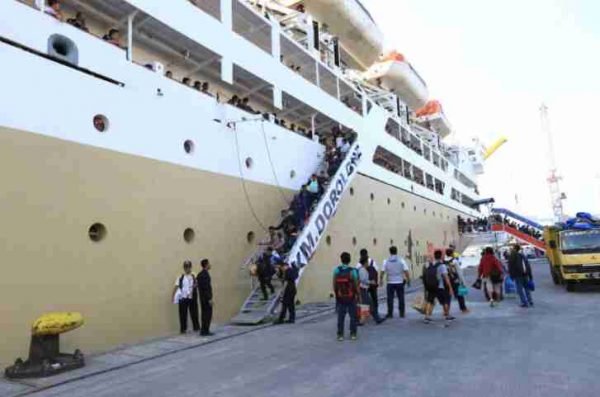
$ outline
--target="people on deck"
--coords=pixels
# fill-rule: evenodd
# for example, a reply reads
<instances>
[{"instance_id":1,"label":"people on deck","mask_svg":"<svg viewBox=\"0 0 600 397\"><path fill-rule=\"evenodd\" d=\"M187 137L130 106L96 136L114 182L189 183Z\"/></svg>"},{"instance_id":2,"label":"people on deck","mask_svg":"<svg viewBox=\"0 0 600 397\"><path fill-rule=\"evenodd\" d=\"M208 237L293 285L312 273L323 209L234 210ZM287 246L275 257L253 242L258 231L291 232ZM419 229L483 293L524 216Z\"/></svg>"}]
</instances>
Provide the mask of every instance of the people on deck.
<instances>
[{"instance_id":1,"label":"people on deck","mask_svg":"<svg viewBox=\"0 0 600 397\"><path fill-rule=\"evenodd\" d=\"M86 32L89 32L89 28L88 30L85 19L82 12L77 12L74 18L71 18L67 19L67 23L68 23Z\"/></svg>"},{"instance_id":2,"label":"people on deck","mask_svg":"<svg viewBox=\"0 0 600 397\"><path fill-rule=\"evenodd\" d=\"M396 296L398 300L399 314L401 318L405 318L405 284L410 282L409 268L404 259L398 256L398 250L396 246L391 246L389 249L390 257L383 262L380 278L381 285L387 276L386 293L387 291L387 308L388 310L386 318L393 318L393 311L394 297Z\"/></svg>"},{"instance_id":3,"label":"people on deck","mask_svg":"<svg viewBox=\"0 0 600 397\"><path fill-rule=\"evenodd\" d=\"M44 8L44 12L60 21L64 21L64 16L61 9L61 4L59 0L47 0L47 4ZM37 7L41 8L41 5Z\"/></svg>"},{"instance_id":4,"label":"people on deck","mask_svg":"<svg viewBox=\"0 0 600 397\"><path fill-rule=\"evenodd\" d=\"M192 321L193 329L197 333L200 329L198 318L198 307L197 303L198 299L196 291L196 278L192 270L192 265L191 261L185 261L183 264L183 273L176 279L173 291L173 301L178 304L179 313L180 333L184 335L187 331L187 317L189 312Z\"/></svg>"},{"instance_id":5,"label":"people on deck","mask_svg":"<svg viewBox=\"0 0 600 397\"><path fill-rule=\"evenodd\" d=\"M119 30L115 28L111 28L108 32L108 33L103 36L102 39L112 44L120 47L121 46L120 42L121 38L121 35Z\"/></svg>"}]
</instances>

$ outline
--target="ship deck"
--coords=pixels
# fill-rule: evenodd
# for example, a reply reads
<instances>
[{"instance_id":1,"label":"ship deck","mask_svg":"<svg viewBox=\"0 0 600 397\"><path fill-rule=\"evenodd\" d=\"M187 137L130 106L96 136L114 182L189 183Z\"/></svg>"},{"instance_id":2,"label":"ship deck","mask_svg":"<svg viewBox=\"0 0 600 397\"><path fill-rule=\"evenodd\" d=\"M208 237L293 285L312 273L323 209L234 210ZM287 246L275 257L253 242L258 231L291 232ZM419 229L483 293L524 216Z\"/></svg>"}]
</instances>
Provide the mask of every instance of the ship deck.
<instances>
[{"instance_id":1,"label":"ship deck","mask_svg":"<svg viewBox=\"0 0 600 397\"><path fill-rule=\"evenodd\" d=\"M282 396L354 396L377 395L432 396L478 396L483 393L490 396L520 395L539 396L581 396L598 395L600 387L595 370L600 357L596 330L600 324L595 303L599 290L592 288L572 294L552 284L545 259L533 261L536 278L535 309L520 309L515 300L508 299L492 310L484 301L481 292L472 290L469 296L470 315L461 316L447 329L440 320L425 326L417 313L409 308L406 319L394 318L379 326L368 325L359 329L359 341L335 342L335 319L328 305L308 307L295 326L267 326L259 328L224 327L209 344L192 335L154 341L91 358L87 367L55 378L17 383L0 381L0 395L71 396L195 396L199 394L210 396ZM408 297L409 302L419 292L416 288Z\"/></svg>"}]
</instances>

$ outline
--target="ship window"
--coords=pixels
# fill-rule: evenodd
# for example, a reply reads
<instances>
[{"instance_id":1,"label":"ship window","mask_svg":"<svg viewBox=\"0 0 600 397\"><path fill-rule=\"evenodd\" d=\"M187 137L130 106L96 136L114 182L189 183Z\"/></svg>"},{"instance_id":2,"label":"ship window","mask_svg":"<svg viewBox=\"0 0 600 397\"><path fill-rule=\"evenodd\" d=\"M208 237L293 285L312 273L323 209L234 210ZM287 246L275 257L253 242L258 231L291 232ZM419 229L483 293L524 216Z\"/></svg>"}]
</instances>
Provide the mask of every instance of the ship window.
<instances>
[{"instance_id":1,"label":"ship window","mask_svg":"<svg viewBox=\"0 0 600 397\"><path fill-rule=\"evenodd\" d=\"M390 205L391 203L391 199L389 198L387 198L387 204Z\"/></svg>"},{"instance_id":2,"label":"ship window","mask_svg":"<svg viewBox=\"0 0 600 397\"><path fill-rule=\"evenodd\" d=\"M413 208L416 213L417 208L415 205Z\"/></svg>"},{"instance_id":3,"label":"ship window","mask_svg":"<svg viewBox=\"0 0 600 397\"><path fill-rule=\"evenodd\" d=\"M291 179L295 178L296 174L295 170L291 170L290 173L290 179Z\"/></svg>"},{"instance_id":4,"label":"ship window","mask_svg":"<svg viewBox=\"0 0 600 397\"><path fill-rule=\"evenodd\" d=\"M246 157L245 164L248 169L252 168L253 164L253 159L250 157L248 157L247 159Z\"/></svg>"},{"instance_id":5,"label":"ship window","mask_svg":"<svg viewBox=\"0 0 600 397\"><path fill-rule=\"evenodd\" d=\"M255 233L253 231L249 231L251 232L248 232L246 238L247 236L247 242L249 243L253 243L255 239Z\"/></svg>"},{"instance_id":6,"label":"ship window","mask_svg":"<svg viewBox=\"0 0 600 397\"><path fill-rule=\"evenodd\" d=\"M394 244L394 240L392 239L390 239L390 245L393 246Z\"/></svg>"},{"instance_id":7,"label":"ship window","mask_svg":"<svg viewBox=\"0 0 600 397\"><path fill-rule=\"evenodd\" d=\"M373 238L373 245L377 245L377 238Z\"/></svg>"},{"instance_id":8,"label":"ship window","mask_svg":"<svg viewBox=\"0 0 600 397\"><path fill-rule=\"evenodd\" d=\"M326 237L326 244L330 246L332 242L331 236L329 235L327 236Z\"/></svg>"},{"instance_id":9,"label":"ship window","mask_svg":"<svg viewBox=\"0 0 600 397\"><path fill-rule=\"evenodd\" d=\"M348 190L350 191L350 195L354 195L354 188L352 187Z\"/></svg>"},{"instance_id":10,"label":"ship window","mask_svg":"<svg viewBox=\"0 0 600 397\"><path fill-rule=\"evenodd\" d=\"M78 49L76 45L72 40L65 36L58 34L53 34L48 38L48 42L47 51L49 55L58 58L67 62L74 65L78 65Z\"/></svg>"},{"instance_id":11,"label":"ship window","mask_svg":"<svg viewBox=\"0 0 600 397\"><path fill-rule=\"evenodd\" d=\"M354 237L352 239L352 243L355 247L357 244L357 239L358 238Z\"/></svg>"},{"instance_id":12,"label":"ship window","mask_svg":"<svg viewBox=\"0 0 600 397\"><path fill-rule=\"evenodd\" d=\"M94 128L99 132L105 132L108 130L109 124L107 117L103 115L99 114L94 116L93 121Z\"/></svg>"},{"instance_id":13,"label":"ship window","mask_svg":"<svg viewBox=\"0 0 600 397\"><path fill-rule=\"evenodd\" d=\"M401 208L405 209L403 208L405 208L405 204L403 201L401 204Z\"/></svg>"},{"instance_id":14,"label":"ship window","mask_svg":"<svg viewBox=\"0 0 600 397\"><path fill-rule=\"evenodd\" d=\"M373 193L371 193L370 196L371 201L373 201L375 197Z\"/></svg>"},{"instance_id":15,"label":"ship window","mask_svg":"<svg viewBox=\"0 0 600 397\"><path fill-rule=\"evenodd\" d=\"M101 241L105 238L107 234L107 230L105 226L103 224L99 223L93 223L88 230L88 235L89 237L92 241L97 242Z\"/></svg>"},{"instance_id":16,"label":"ship window","mask_svg":"<svg viewBox=\"0 0 600 397\"><path fill-rule=\"evenodd\" d=\"M190 243L194 240L195 236L195 231L191 228L187 228L184 230L183 237L185 242Z\"/></svg>"},{"instance_id":17,"label":"ship window","mask_svg":"<svg viewBox=\"0 0 600 397\"><path fill-rule=\"evenodd\" d=\"M188 154L192 154L194 150L194 145L193 141L189 140L186 140L184 143L183 148L184 146L184 151Z\"/></svg>"}]
</instances>

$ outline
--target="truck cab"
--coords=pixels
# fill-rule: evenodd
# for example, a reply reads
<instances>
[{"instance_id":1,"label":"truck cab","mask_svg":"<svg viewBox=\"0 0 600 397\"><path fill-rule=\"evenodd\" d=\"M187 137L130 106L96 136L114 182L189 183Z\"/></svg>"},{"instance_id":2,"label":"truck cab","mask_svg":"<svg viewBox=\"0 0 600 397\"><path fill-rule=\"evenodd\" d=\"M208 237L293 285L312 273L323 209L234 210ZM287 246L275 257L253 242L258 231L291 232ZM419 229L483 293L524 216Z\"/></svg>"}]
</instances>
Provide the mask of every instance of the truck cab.
<instances>
[{"instance_id":1,"label":"truck cab","mask_svg":"<svg viewBox=\"0 0 600 397\"><path fill-rule=\"evenodd\" d=\"M577 229L564 229L554 226L549 226L544 229L544 239L546 243L546 253L550 266L551 275L555 284L565 284L568 291L573 291L576 285L584 283L600 283L600 228L594 228L585 230Z\"/></svg>"}]
</instances>

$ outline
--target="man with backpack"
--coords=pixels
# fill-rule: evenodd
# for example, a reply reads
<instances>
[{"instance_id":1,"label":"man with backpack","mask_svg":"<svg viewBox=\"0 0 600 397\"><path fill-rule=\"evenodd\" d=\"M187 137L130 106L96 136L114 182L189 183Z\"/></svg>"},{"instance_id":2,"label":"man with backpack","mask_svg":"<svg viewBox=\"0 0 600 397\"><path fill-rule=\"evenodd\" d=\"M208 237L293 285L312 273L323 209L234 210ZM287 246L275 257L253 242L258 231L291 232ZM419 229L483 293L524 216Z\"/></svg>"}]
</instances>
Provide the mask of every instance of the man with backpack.
<instances>
[{"instance_id":1,"label":"man with backpack","mask_svg":"<svg viewBox=\"0 0 600 397\"><path fill-rule=\"evenodd\" d=\"M279 263L283 281L284 281L283 292L281 300L281 311L278 320L274 323L279 324L283 324L287 313L289 312L289 318L287 322L291 324L295 323L295 299L297 291L296 286L296 280L298 277L298 270L294 264L290 264L283 261Z\"/></svg>"},{"instance_id":2,"label":"man with backpack","mask_svg":"<svg viewBox=\"0 0 600 397\"><path fill-rule=\"evenodd\" d=\"M269 246L258 261L257 266L257 275L260 285L261 290L263 295L263 300L268 300L267 287L271 292L273 295L275 291L272 283L272 278L274 274L273 262L274 258L273 248Z\"/></svg>"},{"instance_id":3,"label":"man with backpack","mask_svg":"<svg viewBox=\"0 0 600 397\"><path fill-rule=\"evenodd\" d=\"M173 294L173 301L178 304L179 313L180 331L181 335L187 333L187 317L189 313L192 320L193 330L197 333L200 329L198 318L198 299L196 287L197 286L195 276L192 272L192 262L186 260L183 264L183 268L184 272L176 279Z\"/></svg>"},{"instance_id":4,"label":"man with backpack","mask_svg":"<svg viewBox=\"0 0 600 397\"><path fill-rule=\"evenodd\" d=\"M378 307L378 293L379 269L376 262L369 255L367 249L364 248L360 250L360 257L359 262L356 267L360 271L363 261L366 260L367 264L366 268L368 273L369 280L369 284L368 291L371 302L375 302L375 307Z\"/></svg>"},{"instance_id":5,"label":"man with backpack","mask_svg":"<svg viewBox=\"0 0 600 397\"><path fill-rule=\"evenodd\" d=\"M393 311L394 295L398 297L399 313L401 318L405 318L405 297L404 295L405 283L410 283L409 268L405 261L400 257L398 255L398 251L396 246L391 246L389 249L390 257L384 261L380 278L381 283L383 283L384 278L387 274L387 284L386 288L387 296L387 302L388 310L386 318L393 318Z\"/></svg>"},{"instance_id":6,"label":"man with backpack","mask_svg":"<svg viewBox=\"0 0 600 397\"><path fill-rule=\"evenodd\" d=\"M337 341L344 341L344 326L346 314L350 316L350 336L351 340L357 340L357 311L358 289L358 276L356 270L350 267L351 257L349 253L343 252L340 257L341 261L340 265L334 269L333 276L333 288L336 298L338 319L337 326Z\"/></svg>"},{"instance_id":7,"label":"man with backpack","mask_svg":"<svg viewBox=\"0 0 600 397\"><path fill-rule=\"evenodd\" d=\"M360 298L361 305L369 305L371 315L376 323L377 324L381 323L385 320L380 318L378 310L378 301L372 299L370 291L373 286L373 279L377 280L377 271L375 270L373 261L369 260L368 256L361 256L358 269L359 276ZM374 279L372 275L374 272ZM376 283L375 288L376 290Z\"/></svg>"},{"instance_id":8,"label":"man with backpack","mask_svg":"<svg viewBox=\"0 0 600 397\"><path fill-rule=\"evenodd\" d=\"M454 295L458 301L461 312L466 313L470 312L466 306L465 297L459 293L459 289L463 288L464 289L466 285L462 269L460 263L458 259L454 254L454 249L449 247L446 251L446 256L444 262L448 269L448 273ZM449 305L452 302L448 301Z\"/></svg>"},{"instance_id":9,"label":"man with backpack","mask_svg":"<svg viewBox=\"0 0 600 397\"><path fill-rule=\"evenodd\" d=\"M485 287L486 296L490 297L489 298L491 308L495 306L495 302L500 300L502 283L503 281L503 270L502 265L496 256L492 247L486 247L480 262L478 272L479 279L481 279L482 283Z\"/></svg>"},{"instance_id":10,"label":"man with backpack","mask_svg":"<svg viewBox=\"0 0 600 397\"><path fill-rule=\"evenodd\" d=\"M423 282L425 290L425 295L426 301L424 322L428 325L432 321L431 316L436 298L443 307L443 313L446 320L454 320L449 311L449 301L454 293L448 275L448 270L442 259L443 255L442 250L434 250L434 262L423 269Z\"/></svg>"},{"instance_id":11,"label":"man with backpack","mask_svg":"<svg viewBox=\"0 0 600 397\"><path fill-rule=\"evenodd\" d=\"M517 244L515 244L509 257L508 265L510 277L514 280L518 294L520 298L521 302L520 306L525 308L534 306L531 294L531 290L530 286L533 282L532 272L530 264L528 260L520 251L521 247Z\"/></svg>"}]
</instances>

